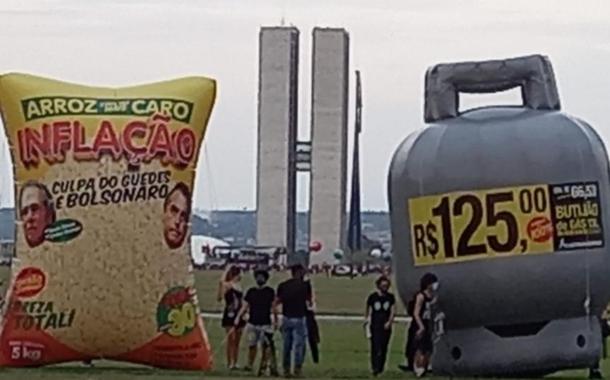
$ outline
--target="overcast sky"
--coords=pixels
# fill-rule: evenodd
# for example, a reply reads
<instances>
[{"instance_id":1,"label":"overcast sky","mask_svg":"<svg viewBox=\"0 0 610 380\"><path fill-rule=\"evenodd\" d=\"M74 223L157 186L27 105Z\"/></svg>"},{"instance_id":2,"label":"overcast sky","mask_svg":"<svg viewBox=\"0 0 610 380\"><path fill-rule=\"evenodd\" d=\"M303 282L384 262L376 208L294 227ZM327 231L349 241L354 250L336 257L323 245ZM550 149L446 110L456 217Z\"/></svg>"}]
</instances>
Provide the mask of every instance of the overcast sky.
<instances>
[{"instance_id":1,"label":"overcast sky","mask_svg":"<svg viewBox=\"0 0 610 380\"><path fill-rule=\"evenodd\" d=\"M345 27L351 35L351 70L361 69L363 78L364 100L362 147L362 197L364 209L387 209L386 178L391 155L400 141L423 124L423 81L426 67L441 62L501 58L536 53L550 55L557 77L563 109L592 123L608 144L610 137L610 1L509 0L505 1L305 0L115 0L95 1L73 0L0 0L0 72L19 71L93 85L123 86L189 75L205 75L217 79L219 88L217 103L209 127L197 175L195 206L199 208L255 208L256 115L258 32L261 26L279 25L283 19L301 30L299 114L300 136L306 138L309 132L309 88L311 31L314 26ZM0 205L13 205L12 177L4 134L0 138ZM500 96L466 97L463 107L497 102L518 102L517 92ZM299 209L306 207L307 179L300 175ZM350 110L350 129L353 125L353 114Z\"/></svg>"}]
</instances>

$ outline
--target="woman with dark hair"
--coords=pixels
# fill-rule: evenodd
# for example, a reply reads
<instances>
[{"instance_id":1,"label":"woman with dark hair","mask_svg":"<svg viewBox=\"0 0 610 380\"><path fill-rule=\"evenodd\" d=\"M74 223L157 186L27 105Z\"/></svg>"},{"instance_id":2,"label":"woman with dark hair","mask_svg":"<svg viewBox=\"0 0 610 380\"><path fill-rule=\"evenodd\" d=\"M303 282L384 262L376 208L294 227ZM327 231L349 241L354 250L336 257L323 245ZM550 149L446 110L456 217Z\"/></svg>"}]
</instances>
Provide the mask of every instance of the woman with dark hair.
<instances>
[{"instance_id":1,"label":"woman with dark hair","mask_svg":"<svg viewBox=\"0 0 610 380\"><path fill-rule=\"evenodd\" d=\"M380 276L376 281L376 290L368 297L366 306L365 319L367 321L368 333L370 337L371 351L371 366L373 377L383 373L387 355L388 346L392 332L392 325L395 314L395 298L393 294L389 292L391 284L390 279L385 276Z\"/></svg>"},{"instance_id":2,"label":"woman with dark hair","mask_svg":"<svg viewBox=\"0 0 610 380\"><path fill-rule=\"evenodd\" d=\"M432 332L433 326L432 305L436 300L435 295L439 285L437 277L431 273L427 273L420 279L420 290L415 296L412 315L413 317L410 328L410 332L414 332L414 339L412 348L414 357L413 362L413 371L417 377L423 376L428 369L430 357L433 350L433 343Z\"/></svg>"},{"instance_id":3,"label":"woman with dark hair","mask_svg":"<svg viewBox=\"0 0 610 380\"><path fill-rule=\"evenodd\" d=\"M238 369L237 365L240 342L245 322L243 319L236 323L236 319L242 306L243 292L240 285L241 275L241 270L237 265L231 265L224 274L219 284L217 301L224 300L224 308L222 320L222 326L226 332L226 361L228 369Z\"/></svg>"}]
</instances>

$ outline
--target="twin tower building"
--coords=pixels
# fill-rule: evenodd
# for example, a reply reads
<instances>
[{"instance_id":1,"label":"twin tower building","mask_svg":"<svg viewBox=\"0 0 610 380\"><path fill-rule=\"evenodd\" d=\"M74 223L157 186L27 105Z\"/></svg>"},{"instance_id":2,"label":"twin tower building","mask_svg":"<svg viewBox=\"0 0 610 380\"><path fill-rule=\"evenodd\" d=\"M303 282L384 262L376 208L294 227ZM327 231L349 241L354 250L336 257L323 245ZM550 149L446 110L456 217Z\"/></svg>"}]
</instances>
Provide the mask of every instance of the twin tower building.
<instances>
[{"instance_id":1,"label":"twin tower building","mask_svg":"<svg viewBox=\"0 0 610 380\"><path fill-rule=\"evenodd\" d=\"M313 28L311 82L310 141L298 140L299 101L299 30L294 27L264 27L260 30L259 51L258 127L257 199L257 244L286 247L289 253L294 252L296 243L296 205L297 171L310 172L309 242L321 242L322 250L310 256L310 265L334 262L333 252L346 246L346 199L349 79L349 35L344 29L328 28Z\"/></svg>"}]
</instances>

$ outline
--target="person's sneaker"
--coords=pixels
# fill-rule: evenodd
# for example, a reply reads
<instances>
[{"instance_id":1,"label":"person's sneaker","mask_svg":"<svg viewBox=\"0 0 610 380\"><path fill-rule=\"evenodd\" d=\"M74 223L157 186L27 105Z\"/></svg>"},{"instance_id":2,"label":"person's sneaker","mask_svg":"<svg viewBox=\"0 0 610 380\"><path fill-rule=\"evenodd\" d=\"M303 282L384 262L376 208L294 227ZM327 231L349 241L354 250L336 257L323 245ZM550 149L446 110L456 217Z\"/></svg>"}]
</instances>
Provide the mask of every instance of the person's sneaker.
<instances>
[{"instance_id":1,"label":"person's sneaker","mask_svg":"<svg viewBox=\"0 0 610 380\"><path fill-rule=\"evenodd\" d=\"M421 368L416 366L414 366L414 372L416 376L416 377L420 378L423 377L426 371L426 369L425 368Z\"/></svg>"},{"instance_id":2,"label":"person's sneaker","mask_svg":"<svg viewBox=\"0 0 610 380\"><path fill-rule=\"evenodd\" d=\"M303 370L299 367L297 367L294 369L294 373L293 377L296 378L303 378L302 371Z\"/></svg>"},{"instance_id":3,"label":"person's sneaker","mask_svg":"<svg viewBox=\"0 0 610 380\"><path fill-rule=\"evenodd\" d=\"M600 370L598 369L594 369L589 371L589 379L603 379L603 376Z\"/></svg>"},{"instance_id":4,"label":"person's sneaker","mask_svg":"<svg viewBox=\"0 0 610 380\"><path fill-rule=\"evenodd\" d=\"M398 367L401 371L406 372L412 372L413 370L411 366L402 364L399 364Z\"/></svg>"},{"instance_id":5,"label":"person's sneaker","mask_svg":"<svg viewBox=\"0 0 610 380\"><path fill-rule=\"evenodd\" d=\"M283 376L284 374L284 378L292 378L292 374L291 374L290 370L286 369L284 369Z\"/></svg>"}]
</instances>

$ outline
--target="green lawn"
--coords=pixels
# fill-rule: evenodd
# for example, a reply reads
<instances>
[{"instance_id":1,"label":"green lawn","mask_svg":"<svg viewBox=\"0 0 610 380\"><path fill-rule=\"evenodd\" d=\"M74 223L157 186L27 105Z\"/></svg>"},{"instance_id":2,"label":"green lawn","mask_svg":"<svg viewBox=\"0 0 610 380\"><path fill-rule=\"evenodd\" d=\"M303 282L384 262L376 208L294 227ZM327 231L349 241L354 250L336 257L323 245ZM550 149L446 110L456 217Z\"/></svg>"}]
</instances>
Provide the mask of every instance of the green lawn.
<instances>
[{"instance_id":1,"label":"green lawn","mask_svg":"<svg viewBox=\"0 0 610 380\"><path fill-rule=\"evenodd\" d=\"M243 372L232 372L224 369L224 360L223 333L218 319L206 319L206 326L214 352L216 367L211 373L158 370L122 363L99 361L94 368L86 368L77 363L71 363L38 369L0 369L0 380L35 380L39 379L62 380L124 380L133 379L162 380L223 379L227 380L251 377L251 375ZM326 322L321 323L322 342L321 349L321 363L315 366L308 357L304 371L307 378L324 379L360 379L369 378L368 342L365 338L361 324L356 322ZM374 276L353 278L335 278L329 279L322 276L314 276L313 280L317 295L318 311L322 313L331 313L361 315L363 310L364 299L373 288ZM217 283L221 272L196 272L197 286L202 310L208 312L219 311L222 305L217 303L215 299ZM397 370L396 366L403 361L402 353L404 342L404 326L397 324L394 329L386 373L381 378L396 379L410 377ZM557 374L552 377L571 378L586 378L586 371L571 371ZM275 274L271 281L271 285L275 285L280 281L287 278L287 274ZM246 274L243 283L245 289L254 283L250 274ZM603 362L604 371L610 374L610 361ZM0 279L6 278L8 271L0 268ZM280 355L281 340L277 336L278 359ZM243 349L240 359L241 364L246 355Z\"/></svg>"},{"instance_id":2,"label":"green lawn","mask_svg":"<svg viewBox=\"0 0 610 380\"><path fill-rule=\"evenodd\" d=\"M360 315L364 313L364 305L366 297L374 288L374 283L376 276L357 277L352 279L336 277L328 278L323 275L314 275L312 279L316 294L317 309L318 313L333 314ZM223 305L216 300L218 282L222 274L222 271L196 271L195 274L197 291L201 310L205 312L221 312ZM4 294L8 281L9 272L8 267L0 267L0 280L2 284L0 288L0 293ZM282 273L272 272L272 277L268 283L275 288L282 281L288 278L288 272ZM251 273L245 273L242 282L244 291L255 284ZM402 311L402 304L398 307Z\"/></svg>"},{"instance_id":3,"label":"green lawn","mask_svg":"<svg viewBox=\"0 0 610 380\"><path fill-rule=\"evenodd\" d=\"M316 294L317 312L325 314L337 314L360 315L364 313L364 306L366 298L373 290L376 277L372 275L350 279L349 277L340 277L328 278L323 275L314 275L312 279ZM216 295L218 282L223 272L219 271L196 271L196 285L201 309L206 312L222 311L222 304L216 301ZM288 272L284 273L273 273L269 283L272 287L276 287L278 283L288 278ZM255 284L251 273L245 273L242 282L244 290ZM402 311L402 304L398 307Z\"/></svg>"},{"instance_id":4,"label":"green lawn","mask_svg":"<svg viewBox=\"0 0 610 380\"><path fill-rule=\"evenodd\" d=\"M254 376L243 372L232 372L224 369L224 348L220 343L224 339L218 320L207 320L207 328L215 353L216 369L209 373L200 373L151 369L112 362L96 362L96 368L86 368L76 364L70 364L38 369L0 369L0 380L35 380L39 379L60 380L126 380L130 379L165 380L223 379L227 380L242 379ZM353 322L325 322L321 324L322 330L321 363L315 366L308 355L304 371L305 377L315 379L360 379L371 378L368 369L368 342L364 336L361 324ZM404 339L404 329L400 326L395 326L387 370L380 378L395 379L410 377L396 369L397 364L402 362L402 350ZM571 371L554 375L553 377L585 379L587 371ZM610 362L604 362L604 368L610 373ZM242 349L240 363L245 359L245 353ZM278 347L280 342L279 336L276 340ZM278 359L280 353L278 348Z\"/></svg>"},{"instance_id":5,"label":"green lawn","mask_svg":"<svg viewBox=\"0 0 610 380\"><path fill-rule=\"evenodd\" d=\"M224 370L224 347L221 343L224 337L219 320L207 320L206 326L213 348L216 367L211 373L199 374L191 372L158 370L132 366L127 364L111 362L100 362L96 368L86 368L76 364L62 365L40 369L8 369L0 370L0 380L51 379L58 379L100 380L144 378L152 380L163 380L176 379L185 380L206 378L210 379L217 378L230 379L238 377L243 378L253 376L247 373ZM368 364L368 342L365 338L361 323L349 322L323 322L321 326L322 341L321 350L321 362L317 365L313 364L308 356L304 370L307 377L322 379L329 378L339 378L348 379L369 377ZM396 365L402 361L402 350L404 335L404 330L401 326L397 326L392 342L392 350L390 354L388 373L382 377L393 378L404 377L402 373L396 369ZM278 333L276 340L277 354L280 361L281 349L281 340ZM242 340L242 352L240 358L242 365L245 359L245 344ZM281 366L281 361L277 363Z\"/></svg>"}]
</instances>

